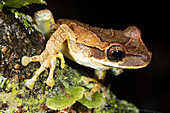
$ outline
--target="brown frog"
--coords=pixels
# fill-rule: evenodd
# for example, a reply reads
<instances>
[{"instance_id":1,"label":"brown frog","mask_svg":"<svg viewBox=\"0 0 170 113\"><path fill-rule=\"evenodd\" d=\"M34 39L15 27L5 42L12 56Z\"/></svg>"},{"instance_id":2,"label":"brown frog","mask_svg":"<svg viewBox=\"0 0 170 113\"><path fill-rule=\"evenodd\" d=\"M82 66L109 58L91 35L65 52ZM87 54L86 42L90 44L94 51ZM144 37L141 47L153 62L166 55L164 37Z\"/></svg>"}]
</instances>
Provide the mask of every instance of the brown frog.
<instances>
[{"instance_id":1,"label":"brown frog","mask_svg":"<svg viewBox=\"0 0 170 113\"><path fill-rule=\"evenodd\" d=\"M39 55L30 57L24 56L22 59L22 65L27 66L31 62L40 62L41 64L40 68L36 72L34 76L26 82L28 88L32 89L37 78L42 72L48 68L50 68L49 75L46 82L47 85L53 87L54 85L54 81L53 76L56 65L56 58L59 58L61 61L61 68L64 68L65 64L64 56L65 56L79 64L85 66L95 69L95 75L100 79L104 79L105 74L106 70L113 69L117 72L115 73L118 74L121 72L121 69L135 69L142 68L146 66L150 63L152 54L145 46L141 38L141 33L139 29L135 26L131 26L126 29L122 31L118 30L98 28L99 27L93 27L83 23L73 20L63 19L59 19L56 23L56 30L51 36L47 43L44 51ZM96 81L93 79L89 79L89 81ZM92 92L96 92L94 91L94 87Z\"/></svg>"}]
</instances>

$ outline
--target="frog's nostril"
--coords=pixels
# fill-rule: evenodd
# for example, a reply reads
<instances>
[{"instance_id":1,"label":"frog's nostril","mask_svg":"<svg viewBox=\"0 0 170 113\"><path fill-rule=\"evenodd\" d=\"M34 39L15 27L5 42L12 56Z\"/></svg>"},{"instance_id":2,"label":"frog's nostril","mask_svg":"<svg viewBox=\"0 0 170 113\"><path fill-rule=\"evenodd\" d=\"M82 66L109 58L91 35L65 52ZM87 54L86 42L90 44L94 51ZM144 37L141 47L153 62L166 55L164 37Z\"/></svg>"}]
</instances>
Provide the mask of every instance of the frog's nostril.
<instances>
[{"instance_id":1,"label":"frog's nostril","mask_svg":"<svg viewBox=\"0 0 170 113\"><path fill-rule=\"evenodd\" d=\"M152 53L150 51L146 51L148 52L141 56L141 57L144 62L149 63L150 62L152 57Z\"/></svg>"},{"instance_id":2,"label":"frog's nostril","mask_svg":"<svg viewBox=\"0 0 170 113\"><path fill-rule=\"evenodd\" d=\"M148 59L147 56L143 55L142 56L142 60L146 61Z\"/></svg>"}]
</instances>

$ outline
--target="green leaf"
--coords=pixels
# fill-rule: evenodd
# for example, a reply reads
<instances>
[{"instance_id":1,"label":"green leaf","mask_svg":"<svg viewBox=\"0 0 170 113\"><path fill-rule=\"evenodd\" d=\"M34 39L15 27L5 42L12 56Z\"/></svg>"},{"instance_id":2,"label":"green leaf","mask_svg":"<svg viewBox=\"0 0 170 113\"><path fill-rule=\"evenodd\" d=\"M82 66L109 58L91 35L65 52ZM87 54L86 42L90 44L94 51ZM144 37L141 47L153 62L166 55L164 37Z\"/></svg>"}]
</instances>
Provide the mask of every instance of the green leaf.
<instances>
[{"instance_id":1,"label":"green leaf","mask_svg":"<svg viewBox=\"0 0 170 113\"><path fill-rule=\"evenodd\" d=\"M60 110L72 105L78 100L82 98L85 90L83 87L69 87L71 88L64 89L66 93L66 94L62 92L56 95L54 95L51 97L47 98L46 105L50 108L54 110Z\"/></svg>"},{"instance_id":2,"label":"green leaf","mask_svg":"<svg viewBox=\"0 0 170 113\"><path fill-rule=\"evenodd\" d=\"M102 104L103 100L103 95L104 94L100 93L97 92L92 95L92 100L89 100L84 97L80 100L78 100L79 102L88 108L96 108L100 106Z\"/></svg>"},{"instance_id":3,"label":"green leaf","mask_svg":"<svg viewBox=\"0 0 170 113\"><path fill-rule=\"evenodd\" d=\"M43 0L3 0L0 2L4 4L3 5L7 7L20 8L23 6L29 5L33 3L41 4L45 4L47 3Z\"/></svg>"}]
</instances>

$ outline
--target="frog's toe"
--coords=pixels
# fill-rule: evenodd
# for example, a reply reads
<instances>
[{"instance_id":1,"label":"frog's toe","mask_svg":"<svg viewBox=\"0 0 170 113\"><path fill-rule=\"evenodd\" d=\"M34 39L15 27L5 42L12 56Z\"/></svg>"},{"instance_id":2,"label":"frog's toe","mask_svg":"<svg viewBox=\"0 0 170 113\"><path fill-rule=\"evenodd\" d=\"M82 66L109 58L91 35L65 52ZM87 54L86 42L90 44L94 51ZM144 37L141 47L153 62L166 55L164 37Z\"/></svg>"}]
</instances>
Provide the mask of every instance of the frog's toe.
<instances>
[{"instance_id":1,"label":"frog's toe","mask_svg":"<svg viewBox=\"0 0 170 113\"><path fill-rule=\"evenodd\" d=\"M61 63L61 68L63 69L65 67L65 63Z\"/></svg>"},{"instance_id":2,"label":"frog's toe","mask_svg":"<svg viewBox=\"0 0 170 113\"><path fill-rule=\"evenodd\" d=\"M61 60L61 65L60 65L62 69L65 67L65 62L64 57L62 53L58 51L57 55L55 56Z\"/></svg>"},{"instance_id":3,"label":"frog's toe","mask_svg":"<svg viewBox=\"0 0 170 113\"><path fill-rule=\"evenodd\" d=\"M29 57L25 56L23 57L22 58L21 62L23 66L27 66L29 62Z\"/></svg>"},{"instance_id":4,"label":"frog's toe","mask_svg":"<svg viewBox=\"0 0 170 113\"><path fill-rule=\"evenodd\" d=\"M85 92L84 95L86 99L91 100L92 100L92 94L89 92Z\"/></svg>"},{"instance_id":5,"label":"frog's toe","mask_svg":"<svg viewBox=\"0 0 170 113\"><path fill-rule=\"evenodd\" d=\"M36 81L32 79L28 79L30 80L27 80L25 84L26 84L26 85L29 89L33 89L35 82Z\"/></svg>"},{"instance_id":6,"label":"frog's toe","mask_svg":"<svg viewBox=\"0 0 170 113\"><path fill-rule=\"evenodd\" d=\"M51 87L53 87L55 83L54 79L52 78L47 78L46 84Z\"/></svg>"},{"instance_id":7,"label":"frog's toe","mask_svg":"<svg viewBox=\"0 0 170 113\"><path fill-rule=\"evenodd\" d=\"M93 82L98 83L98 81L92 78L83 76L81 78L84 83L87 84L90 82Z\"/></svg>"},{"instance_id":8,"label":"frog's toe","mask_svg":"<svg viewBox=\"0 0 170 113\"><path fill-rule=\"evenodd\" d=\"M110 74L112 74L116 76L121 75L119 74L123 73L123 70L121 69L115 68L110 70Z\"/></svg>"}]
</instances>

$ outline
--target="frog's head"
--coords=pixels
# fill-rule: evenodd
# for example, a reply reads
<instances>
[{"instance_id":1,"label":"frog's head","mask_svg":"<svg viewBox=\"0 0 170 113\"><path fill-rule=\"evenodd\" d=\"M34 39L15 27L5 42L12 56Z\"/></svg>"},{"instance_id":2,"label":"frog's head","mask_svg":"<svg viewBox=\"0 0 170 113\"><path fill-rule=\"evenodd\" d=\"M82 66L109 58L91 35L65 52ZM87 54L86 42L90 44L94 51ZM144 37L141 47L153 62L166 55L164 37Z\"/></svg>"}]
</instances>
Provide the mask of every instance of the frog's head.
<instances>
[{"instance_id":1,"label":"frog's head","mask_svg":"<svg viewBox=\"0 0 170 113\"><path fill-rule=\"evenodd\" d=\"M134 26L131 26L126 29L127 30L122 31L114 30L113 37L112 37L106 42L109 42L109 44L103 48L104 52L101 54L95 50L95 52L93 52L93 57L95 57L94 60L99 63L109 67L114 67L124 69L136 69L141 68L146 66L150 63L152 55L152 54L146 47L141 38L141 34L139 29L138 28ZM106 40L106 38L102 38L102 40ZM98 55L99 57L103 56L103 57L99 59Z\"/></svg>"},{"instance_id":2,"label":"frog's head","mask_svg":"<svg viewBox=\"0 0 170 113\"><path fill-rule=\"evenodd\" d=\"M146 47L141 38L141 34L139 29L137 27L133 26L129 27L123 31L125 37L121 37L124 38L124 39L120 39L120 42L115 42L110 44L105 50L106 59L107 59L109 65L112 66L125 69L132 69L141 68L146 66L150 63L152 55L152 54ZM126 38L129 38L126 43L120 43Z\"/></svg>"}]
</instances>

